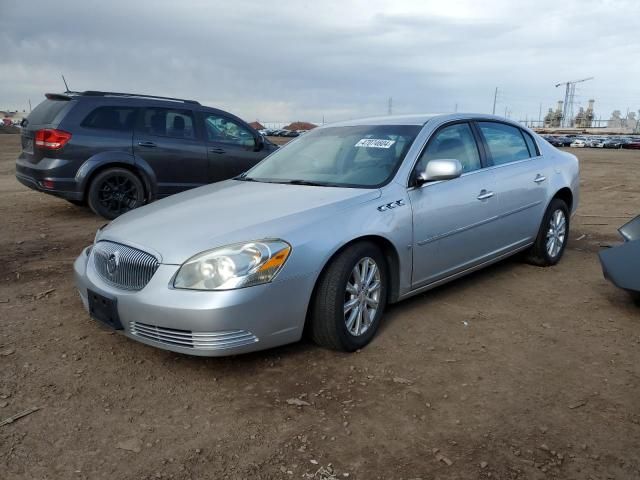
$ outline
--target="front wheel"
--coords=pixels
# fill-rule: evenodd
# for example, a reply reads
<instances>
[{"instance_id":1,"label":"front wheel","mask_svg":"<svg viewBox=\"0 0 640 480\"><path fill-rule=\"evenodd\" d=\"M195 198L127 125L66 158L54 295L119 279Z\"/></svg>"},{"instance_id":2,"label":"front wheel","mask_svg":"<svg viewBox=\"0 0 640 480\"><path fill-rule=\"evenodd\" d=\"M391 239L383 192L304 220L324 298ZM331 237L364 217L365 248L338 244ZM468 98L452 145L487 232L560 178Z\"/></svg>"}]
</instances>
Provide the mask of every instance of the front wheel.
<instances>
[{"instance_id":1,"label":"front wheel","mask_svg":"<svg viewBox=\"0 0 640 480\"><path fill-rule=\"evenodd\" d=\"M107 219L111 220L128 211L143 205L144 201L144 188L140 179L132 172L123 168L109 168L97 174L90 184L87 197L89 206L93 212Z\"/></svg>"},{"instance_id":2,"label":"front wheel","mask_svg":"<svg viewBox=\"0 0 640 480\"><path fill-rule=\"evenodd\" d=\"M361 242L349 247L335 257L320 277L312 303L310 315L310 329L312 338L317 344L331 349L343 351L354 351L368 344L378 329L386 303L388 280L387 266L383 254L375 244L368 242Z\"/></svg>"},{"instance_id":3,"label":"front wheel","mask_svg":"<svg viewBox=\"0 0 640 480\"><path fill-rule=\"evenodd\" d=\"M555 198L551 202L546 211L535 242L527 253L527 261L535 265L542 266L551 266L556 264L561 258L568 242L569 228L569 210L565 202L559 198Z\"/></svg>"}]
</instances>

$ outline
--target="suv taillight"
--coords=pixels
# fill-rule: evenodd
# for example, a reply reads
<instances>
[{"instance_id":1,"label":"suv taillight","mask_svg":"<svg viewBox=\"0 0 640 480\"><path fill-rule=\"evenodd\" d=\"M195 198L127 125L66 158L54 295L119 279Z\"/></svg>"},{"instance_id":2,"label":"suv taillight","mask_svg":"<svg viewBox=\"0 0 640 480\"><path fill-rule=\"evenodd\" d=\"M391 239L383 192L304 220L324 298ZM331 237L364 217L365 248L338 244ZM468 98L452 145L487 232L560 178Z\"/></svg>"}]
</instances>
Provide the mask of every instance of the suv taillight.
<instances>
[{"instance_id":1,"label":"suv taillight","mask_svg":"<svg viewBox=\"0 0 640 480\"><path fill-rule=\"evenodd\" d=\"M57 150L62 148L71 138L72 134L65 131L54 129L41 129L35 132L35 146L47 150Z\"/></svg>"}]
</instances>

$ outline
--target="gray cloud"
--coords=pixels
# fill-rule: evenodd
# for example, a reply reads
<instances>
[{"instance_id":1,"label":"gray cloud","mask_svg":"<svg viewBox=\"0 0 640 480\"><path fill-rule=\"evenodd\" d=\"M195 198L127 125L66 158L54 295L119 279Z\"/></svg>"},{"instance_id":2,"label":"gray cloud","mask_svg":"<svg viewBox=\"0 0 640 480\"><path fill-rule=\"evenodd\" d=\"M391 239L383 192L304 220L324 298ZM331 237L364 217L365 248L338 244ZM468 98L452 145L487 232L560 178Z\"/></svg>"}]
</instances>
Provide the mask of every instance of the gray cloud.
<instances>
[{"instance_id":1,"label":"gray cloud","mask_svg":"<svg viewBox=\"0 0 640 480\"><path fill-rule=\"evenodd\" d=\"M613 108L638 110L640 103L635 87L639 74L640 39L635 33L640 6L637 1L567 0L561 4L552 0L514 2L507 0L473 1L469 0L385 2L381 0L344 2L187 1L67 1L54 6L49 2L0 0L0 70L5 73L0 89L0 107L24 108L30 97L35 104L45 91L61 91L60 73L65 73L73 89L98 89L150 93L191 98L238 113L248 120L279 121L302 119L320 121L386 113L387 97L393 97L395 112L451 111L456 103L463 111L490 111L494 86L500 86L499 114L507 108L515 118L537 117L540 101L545 109L564 94L554 83L594 75L597 80L580 86L579 101L595 98L598 113L607 119Z\"/></svg>"}]
</instances>

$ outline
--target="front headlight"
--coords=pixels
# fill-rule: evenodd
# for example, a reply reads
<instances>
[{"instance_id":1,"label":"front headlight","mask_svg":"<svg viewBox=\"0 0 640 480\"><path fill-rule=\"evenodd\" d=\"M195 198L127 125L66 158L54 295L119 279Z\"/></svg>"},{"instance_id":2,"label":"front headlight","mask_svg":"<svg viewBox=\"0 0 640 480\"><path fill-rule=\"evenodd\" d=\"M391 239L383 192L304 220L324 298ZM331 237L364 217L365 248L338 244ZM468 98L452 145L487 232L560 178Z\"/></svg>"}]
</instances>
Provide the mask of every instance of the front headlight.
<instances>
[{"instance_id":1,"label":"front headlight","mask_svg":"<svg viewBox=\"0 0 640 480\"><path fill-rule=\"evenodd\" d=\"M262 240L253 242L235 244L207 251L196 255L185 262L180 268L174 280L173 287L181 289L210 290L228 290L251 286L270 282L281 269L290 254L291 246L282 240Z\"/></svg>"}]
</instances>

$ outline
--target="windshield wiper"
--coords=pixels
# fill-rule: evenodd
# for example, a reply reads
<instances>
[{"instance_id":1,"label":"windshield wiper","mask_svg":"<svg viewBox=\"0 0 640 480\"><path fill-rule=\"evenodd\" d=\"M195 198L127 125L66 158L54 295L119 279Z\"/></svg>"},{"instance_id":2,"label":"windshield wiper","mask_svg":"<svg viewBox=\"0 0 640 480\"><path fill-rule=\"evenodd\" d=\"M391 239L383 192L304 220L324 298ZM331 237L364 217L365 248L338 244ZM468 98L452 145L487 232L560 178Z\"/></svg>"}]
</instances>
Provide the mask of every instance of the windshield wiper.
<instances>
[{"instance_id":1,"label":"windshield wiper","mask_svg":"<svg viewBox=\"0 0 640 480\"><path fill-rule=\"evenodd\" d=\"M327 186L327 184L325 183L321 183L310 181L298 179L294 179L292 180L284 180L278 183L297 185L314 186Z\"/></svg>"},{"instance_id":2,"label":"windshield wiper","mask_svg":"<svg viewBox=\"0 0 640 480\"><path fill-rule=\"evenodd\" d=\"M248 177L245 172L242 174L232 178L235 180L253 182L257 182L260 180L254 179L256 178Z\"/></svg>"}]
</instances>

